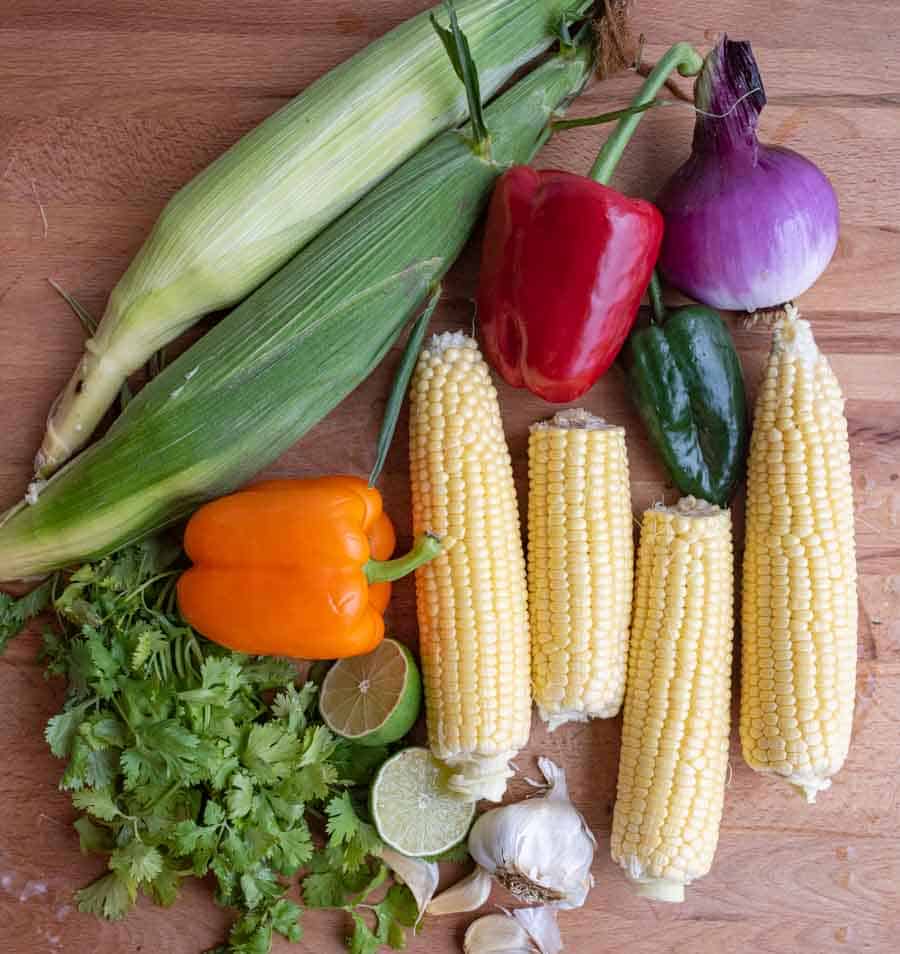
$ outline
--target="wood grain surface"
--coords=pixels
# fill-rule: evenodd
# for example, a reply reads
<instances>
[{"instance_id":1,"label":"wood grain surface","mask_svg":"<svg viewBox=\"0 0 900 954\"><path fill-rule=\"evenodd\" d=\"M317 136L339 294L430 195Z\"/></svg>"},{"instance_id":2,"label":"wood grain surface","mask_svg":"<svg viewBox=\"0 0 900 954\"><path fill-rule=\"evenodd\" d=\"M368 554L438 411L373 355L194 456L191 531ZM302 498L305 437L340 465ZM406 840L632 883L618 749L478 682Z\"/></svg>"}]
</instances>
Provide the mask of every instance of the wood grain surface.
<instances>
[{"instance_id":1,"label":"wood grain surface","mask_svg":"<svg viewBox=\"0 0 900 954\"><path fill-rule=\"evenodd\" d=\"M839 194L843 221L839 253L823 278L799 303L844 385L851 434L861 583L858 698L852 749L846 767L815 807L745 767L733 732L732 767L718 854L711 874L691 888L682 906L655 906L634 896L607 855L620 729L619 719L563 728L551 736L537 722L521 768L533 773L533 755L545 753L567 767L573 796L599 838L594 889L585 908L560 916L567 950L579 954L727 954L750 949L765 954L889 954L900 949L900 328L900 39L897 0L641 0L635 24L646 36L644 58L652 60L677 39L706 47L721 30L753 41L770 99L761 125L764 138L808 153L830 175ZM53 276L97 313L169 196L229 144L326 70L424 5L424 0L127 0L1 0L0 28L0 505L21 495L50 401L67 378L81 347L81 328L45 281ZM72 892L98 873L102 863L79 855L69 797L56 789L60 768L42 741L43 724L60 704L63 686L43 680L32 633L15 642L0 661L0 950L9 954L106 951L195 954L221 939L230 916L214 907L208 883L187 885L181 902L166 912L143 901L127 921L106 925L73 910ZM367 472L397 350L371 379L272 468L275 473ZM693 115L684 104L648 113L613 182L625 191L650 197L687 153ZM635 512L652 501L675 499L626 399L622 380L612 372L586 397L586 407L628 427ZM440 327L469 327L477 263L477 238L454 271L437 322ZM527 426L551 409L537 399L501 386L501 402L522 491ZM410 534L405 435L402 426L384 475L384 492L403 535ZM586 129L549 144L539 162L585 172L604 133ZM339 914L316 912L307 915L300 951L339 952L345 924ZM430 921L410 950L440 954L460 950L466 917ZM625 105L638 81L629 74L595 86L573 107L574 115ZM734 325L751 393L768 345L768 332ZM415 642L411 585L401 583L389 615L394 632Z\"/></svg>"}]
</instances>

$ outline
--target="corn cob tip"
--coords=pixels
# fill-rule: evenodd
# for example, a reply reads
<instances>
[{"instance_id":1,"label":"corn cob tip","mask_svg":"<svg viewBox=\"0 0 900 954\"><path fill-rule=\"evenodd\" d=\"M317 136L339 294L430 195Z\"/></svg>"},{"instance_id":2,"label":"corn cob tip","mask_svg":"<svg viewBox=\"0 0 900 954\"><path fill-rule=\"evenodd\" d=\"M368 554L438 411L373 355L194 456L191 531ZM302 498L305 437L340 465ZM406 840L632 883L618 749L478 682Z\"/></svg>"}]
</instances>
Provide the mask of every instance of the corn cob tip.
<instances>
[{"instance_id":1,"label":"corn cob tip","mask_svg":"<svg viewBox=\"0 0 900 954\"><path fill-rule=\"evenodd\" d=\"M621 863L625 874L638 896L653 900L674 903L683 903L685 899L685 882L662 878L648 876L645 868L637 856L632 854L623 858Z\"/></svg>"},{"instance_id":2,"label":"corn cob tip","mask_svg":"<svg viewBox=\"0 0 900 954\"><path fill-rule=\"evenodd\" d=\"M478 351L477 343L474 338L460 331L451 331L435 334L427 343L423 357L434 357L453 362L460 356L453 352L459 350L474 352Z\"/></svg>"},{"instance_id":3,"label":"corn cob tip","mask_svg":"<svg viewBox=\"0 0 900 954\"><path fill-rule=\"evenodd\" d=\"M798 359L807 367L813 367L822 356L814 339L810 323L800 318L799 312L793 304L789 303L784 310L784 314L775 324L773 332L773 351L783 351Z\"/></svg>"},{"instance_id":4,"label":"corn cob tip","mask_svg":"<svg viewBox=\"0 0 900 954\"><path fill-rule=\"evenodd\" d=\"M617 425L610 424L603 419L582 408L570 408L556 413L553 417L546 420L536 422L531 425L530 431L540 431L548 429L579 430L617 430L624 431L624 429Z\"/></svg>"},{"instance_id":5,"label":"corn cob tip","mask_svg":"<svg viewBox=\"0 0 900 954\"><path fill-rule=\"evenodd\" d=\"M443 758L444 763L453 771L446 783L449 790L468 801L488 800L494 802L501 802L507 787L507 780L516 774L509 761L517 754L518 750L508 750L497 755L487 756L476 754L466 756Z\"/></svg>"},{"instance_id":6,"label":"corn cob tip","mask_svg":"<svg viewBox=\"0 0 900 954\"><path fill-rule=\"evenodd\" d=\"M727 511L715 504L689 495L681 498L673 505L667 505L663 503L658 503L652 506L648 512L660 512L690 518L699 518L715 516Z\"/></svg>"},{"instance_id":7,"label":"corn cob tip","mask_svg":"<svg viewBox=\"0 0 900 954\"><path fill-rule=\"evenodd\" d=\"M812 776L793 775L786 778L789 783L797 788L804 797L807 804L815 804L818 792L828 790L831 786L831 779Z\"/></svg>"}]
</instances>

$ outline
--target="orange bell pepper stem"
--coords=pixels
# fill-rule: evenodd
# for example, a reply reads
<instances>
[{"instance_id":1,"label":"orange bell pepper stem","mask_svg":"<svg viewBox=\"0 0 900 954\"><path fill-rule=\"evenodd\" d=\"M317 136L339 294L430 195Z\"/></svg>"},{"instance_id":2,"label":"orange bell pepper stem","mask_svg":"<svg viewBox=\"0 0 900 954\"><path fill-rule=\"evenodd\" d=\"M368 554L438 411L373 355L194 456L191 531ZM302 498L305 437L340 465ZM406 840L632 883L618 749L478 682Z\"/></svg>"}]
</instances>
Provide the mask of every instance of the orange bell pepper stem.
<instances>
[{"instance_id":1,"label":"orange bell pepper stem","mask_svg":"<svg viewBox=\"0 0 900 954\"><path fill-rule=\"evenodd\" d=\"M425 533L416 539L413 547L409 552L398 558L383 561L369 560L364 567L364 572L369 583L373 584L391 582L401 578L438 556L442 549L440 538L430 533Z\"/></svg>"}]
</instances>

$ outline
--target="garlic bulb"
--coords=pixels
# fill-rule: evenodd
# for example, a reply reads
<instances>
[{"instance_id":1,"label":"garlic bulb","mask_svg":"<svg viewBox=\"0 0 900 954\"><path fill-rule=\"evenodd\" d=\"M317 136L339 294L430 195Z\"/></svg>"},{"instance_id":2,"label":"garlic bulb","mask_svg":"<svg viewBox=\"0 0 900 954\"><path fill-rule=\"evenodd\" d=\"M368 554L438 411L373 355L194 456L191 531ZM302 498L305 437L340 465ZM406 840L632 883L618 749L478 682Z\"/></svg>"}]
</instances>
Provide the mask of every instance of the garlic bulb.
<instances>
[{"instance_id":1,"label":"garlic bulb","mask_svg":"<svg viewBox=\"0 0 900 954\"><path fill-rule=\"evenodd\" d=\"M519 909L509 913L487 915L473 922L466 932L464 939L464 954L559 954L563 947L554 908L544 907Z\"/></svg>"},{"instance_id":2,"label":"garlic bulb","mask_svg":"<svg viewBox=\"0 0 900 954\"><path fill-rule=\"evenodd\" d=\"M468 846L473 859L489 872L506 888L522 900L533 903L549 903L561 908L581 907L593 882L591 868L596 842L584 819L569 799L564 771L547 758L540 758L538 765L550 789L543 795L490 810L479 817L470 832Z\"/></svg>"}]
</instances>

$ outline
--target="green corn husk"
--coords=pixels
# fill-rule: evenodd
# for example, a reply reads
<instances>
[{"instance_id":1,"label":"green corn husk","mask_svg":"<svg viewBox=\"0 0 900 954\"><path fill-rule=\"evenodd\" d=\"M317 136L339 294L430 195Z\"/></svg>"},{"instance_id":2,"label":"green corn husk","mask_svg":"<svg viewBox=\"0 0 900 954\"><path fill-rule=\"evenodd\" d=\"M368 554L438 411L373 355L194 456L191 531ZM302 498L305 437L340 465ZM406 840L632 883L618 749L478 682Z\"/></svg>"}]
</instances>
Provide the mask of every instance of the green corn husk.
<instances>
[{"instance_id":1,"label":"green corn husk","mask_svg":"<svg viewBox=\"0 0 900 954\"><path fill-rule=\"evenodd\" d=\"M151 234L112 293L102 319L71 378L51 410L44 439L34 462L38 476L47 476L84 445L118 393L124 379L204 314L238 303L386 175L437 134L461 122L467 116L466 98L425 12L409 20L319 80L242 139L176 194L164 209ZM457 11L481 74L483 98L488 99L520 68L551 45L558 22L573 0L457 0ZM438 6L435 13L444 24L448 14Z\"/></svg>"},{"instance_id":2,"label":"green corn husk","mask_svg":"<svg viewBox=\"0 0 900 954\"><path fill-rule=\"evenodd\" d=\"M491 135L491 159L479 157L465 129L442 134L392 174L135 396L104 438L77 457L48 481L33 504L19 504L0 524L0 580L30 577L105 554L188 514L203 501L233 490L276 458L367 377L460 252L481 213L496 177L510 164L529 161L540 142L552 112L581 89L590 70L590 51L583 48L556 56L520 81L485 111Z\"/></svg>"}]
</instances>

